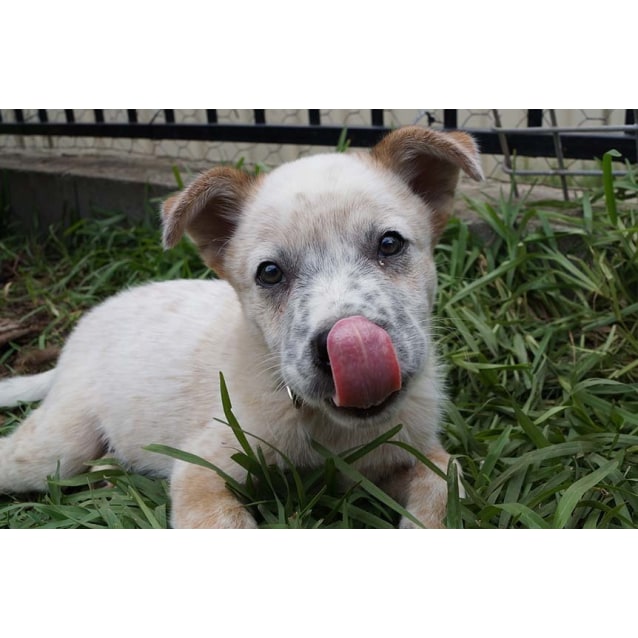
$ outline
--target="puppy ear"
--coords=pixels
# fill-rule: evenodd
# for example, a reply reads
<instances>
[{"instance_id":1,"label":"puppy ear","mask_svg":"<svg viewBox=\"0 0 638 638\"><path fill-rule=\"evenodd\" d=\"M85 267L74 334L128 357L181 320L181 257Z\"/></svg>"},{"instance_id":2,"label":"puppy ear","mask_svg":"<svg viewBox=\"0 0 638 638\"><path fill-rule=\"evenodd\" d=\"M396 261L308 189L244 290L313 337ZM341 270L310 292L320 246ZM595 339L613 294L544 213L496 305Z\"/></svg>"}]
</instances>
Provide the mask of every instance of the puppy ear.
<instances>
[{"instance_id":1,"label":"puppy ear","mask_svg":"<svg viewBox=\"0 0 638 638\"><path fill-rule=\"evenodd\" d=\"M372 149L372 157L383 165L396 173L411 187L413 191L427 203L434 213L432 223L435 242L443 231L451 214L454 194L461 170L476 181L482 180L483 176L478 149L472 137L462 132L440 132L430 129L413 126L399 129L390 133Z\"/></svg>"},{"instance_id":2,"label":"puppy ear","mask_svg":"<svg viewBox=\"0 0 638 638\"><path fill-rule=\"evenodd\" d=\"M197 246L204 263L215 271L220 277L224 277L223 258L226 244L234 232L243 206L250 192L255 178L237 169L228 167L217 167L202 174L180 193L169 197L162 205L163 244L166 249L176 245L185 232Z\"/></svg>"}]
</instances>

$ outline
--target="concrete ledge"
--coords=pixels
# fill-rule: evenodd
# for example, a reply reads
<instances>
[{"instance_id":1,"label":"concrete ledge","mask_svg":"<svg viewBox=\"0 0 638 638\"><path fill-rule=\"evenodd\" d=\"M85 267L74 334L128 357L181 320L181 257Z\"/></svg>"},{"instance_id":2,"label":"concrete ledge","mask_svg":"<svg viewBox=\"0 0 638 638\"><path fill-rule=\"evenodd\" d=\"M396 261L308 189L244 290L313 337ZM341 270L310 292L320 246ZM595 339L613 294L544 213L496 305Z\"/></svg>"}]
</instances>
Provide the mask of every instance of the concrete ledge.
<instances>
[{"instance_id":1,"label":"concrete ledge","mask_svg":"<svg viewBox=\"0 0 638 638\"><path fill-rule=\"evenodd\" d=\"M152 210L157 212L159 200L178 189L172 167L177 166L184 182L188 182L192 176L212 165L178 160L86 155L78 156L49 156L42 153L0 155L0 181L2 197L8 204L12 223L25 230L35 227L44 229L53 223L67 224L73 219L89 217L96 211L121 212L133 221L140 220ZM495 180L488 180L480 184L462 178L459 192L475 199L497 199L500 192L509 193L509 184ZM459 196L455 214L469 223L474 231L484 233L487 229ZM562 200L560 189L534 186L529 201L550 200ZM522 194L529 194L529 187L518 188Z\"/></svg>"},{"instance_id":2,"label":"concrete ledge","mask_svg":"<svg viewBox=\"0 0 638 638\"><path fill-rule=\"evenodd\" d=\"M25 229L33 226L36 219L39 227L44 228L55 222L65 223L75 218L89 216L96 211L122 212L133 221L143 218L152 199L161 198L178 188L172 172L173 162L130 158L85 156L73 157L49 157L18 154L0 156L0 169L3 197L7 199L12 222Z\"/></svg>"}]
</instances>

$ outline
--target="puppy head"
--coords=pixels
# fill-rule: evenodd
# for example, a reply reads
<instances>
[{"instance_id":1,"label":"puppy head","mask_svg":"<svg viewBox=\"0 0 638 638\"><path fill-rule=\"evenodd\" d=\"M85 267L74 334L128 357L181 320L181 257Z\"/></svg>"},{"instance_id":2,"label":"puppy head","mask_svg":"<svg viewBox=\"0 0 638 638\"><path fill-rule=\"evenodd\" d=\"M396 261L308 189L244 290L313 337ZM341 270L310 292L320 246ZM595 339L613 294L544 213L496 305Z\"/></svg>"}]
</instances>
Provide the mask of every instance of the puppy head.
<instances>
[{"instance_id":1,"label":"puppy head","mask_svg":"<svg viewBox=\"0 0 638 638\"><path fill-rule=\"evenodd\" d=\"M430 354L429 319L437 285L432 250L450 216L454 191L461 169L477 180L482 177L477 151L470 137L461 133L446 134L413 127L392 132L367 154L330 154L313 156L282 165L263 178L255 179L233 169L217 168L202 175L181 194L168 200L163 208L165 246L173 246L185 231L195 241L206 263L235 287L247 318L258 328L277 363L278 378L305 404L325 414L330 420L343 426L386 422L397 410L413 382L426 368Z\"/></svg>"}]
</instances>

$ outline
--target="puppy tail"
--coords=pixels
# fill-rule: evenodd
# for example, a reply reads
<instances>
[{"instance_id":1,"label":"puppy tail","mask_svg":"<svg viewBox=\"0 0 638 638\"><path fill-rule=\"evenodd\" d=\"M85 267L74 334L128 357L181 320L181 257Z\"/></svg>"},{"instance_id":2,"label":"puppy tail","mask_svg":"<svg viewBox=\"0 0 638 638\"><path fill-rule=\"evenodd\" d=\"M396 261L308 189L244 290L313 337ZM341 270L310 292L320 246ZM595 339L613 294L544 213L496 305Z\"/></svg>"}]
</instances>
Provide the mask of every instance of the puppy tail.
<instances>
[{"instance_id":1,"label":"puppy tail","mask_svg":"<svg viewBox=\"0 0 638 638\"><path fill-rule=\"evenodd\" d=\"M38 374L26 376L18 376L6 380L0 381L0 407L12 407L16 406L21 402L30 402L42 400L48 392L53 382L55 374L55 369Z\"/></svg>"}]
</instances>

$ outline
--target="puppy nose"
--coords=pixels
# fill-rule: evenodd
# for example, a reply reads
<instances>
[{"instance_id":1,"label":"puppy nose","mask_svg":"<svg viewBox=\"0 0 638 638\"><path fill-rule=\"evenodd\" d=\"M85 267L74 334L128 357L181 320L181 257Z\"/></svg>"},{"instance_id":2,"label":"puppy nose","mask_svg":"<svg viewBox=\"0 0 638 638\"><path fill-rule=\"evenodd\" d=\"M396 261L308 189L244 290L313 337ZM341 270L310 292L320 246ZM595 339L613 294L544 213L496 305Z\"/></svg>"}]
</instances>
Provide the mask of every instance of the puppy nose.
<instances>
[{"instance_id":1,"label":"puppy nose","mask_svg":"<svg viewBox=\"0 0 638 638\"><path fill-rule=\"evenodd\" d=\"M331 366L327 346L328 335L330 331L326 330L316 335L313 341L313 351L315 363L319 368L325 371L329 371Z\"/></svg>"}]
</instances>

